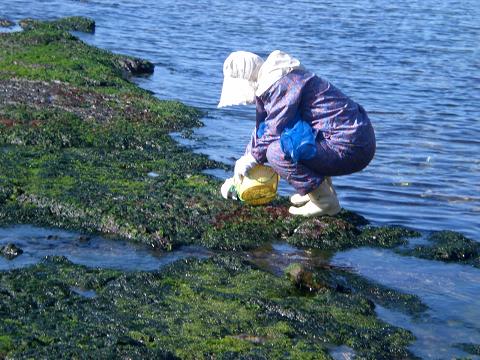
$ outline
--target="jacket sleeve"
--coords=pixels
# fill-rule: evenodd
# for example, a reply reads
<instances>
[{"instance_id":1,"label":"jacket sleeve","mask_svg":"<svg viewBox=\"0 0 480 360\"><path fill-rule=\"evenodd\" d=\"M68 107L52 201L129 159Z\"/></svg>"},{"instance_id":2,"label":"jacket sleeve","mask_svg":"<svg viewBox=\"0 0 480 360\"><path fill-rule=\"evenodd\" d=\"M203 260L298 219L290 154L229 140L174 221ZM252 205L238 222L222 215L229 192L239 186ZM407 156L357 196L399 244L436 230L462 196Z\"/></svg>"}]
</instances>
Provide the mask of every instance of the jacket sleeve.
<instances>
[{"instance_id":1,"label":"jacket sleeve","mask_svg":"<svg viewBox=\"0 0 480 360\"><path fill-rule=\"evenodd\" d=\"M252 144L251 152L253 156L259 163L263 163L267 162L266 154L269 145L273 142L279 140L281 134L285 128L291 126L299 110L299 106L301 99L302 85L296 84L286 76L280 80L268 91L257 100L257 130L259 125L259 121L262 116L258 115L263 115L265 123L265 130L262 136L255 135L255 140ZM259 110L263 110L263 114L259 114Z\"/></svg>"}]
</instances>

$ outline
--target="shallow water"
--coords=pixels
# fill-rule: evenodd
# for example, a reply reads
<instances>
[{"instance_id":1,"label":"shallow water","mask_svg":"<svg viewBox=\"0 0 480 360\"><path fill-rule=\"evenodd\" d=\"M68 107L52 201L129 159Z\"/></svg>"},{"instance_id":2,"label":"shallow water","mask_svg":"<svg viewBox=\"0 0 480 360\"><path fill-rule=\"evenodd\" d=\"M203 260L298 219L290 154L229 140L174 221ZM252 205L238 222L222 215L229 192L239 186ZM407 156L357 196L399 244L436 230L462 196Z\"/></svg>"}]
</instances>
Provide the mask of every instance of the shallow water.
<instances>
[{"instance_id":1,"label":"shallow water","mask_svg":"<svg viewBox=\"0 0 480 360\"><path fill-rule=\"evenodd\" d=\"M25 252L11 261L0 256L0 270L6 270L23 267L37 263L47 255L65 256L72 262L94 268L106 268L130 271L150 271L158 269L177 260L193 256L201 258L210 256L210 251L194 246L186 246L169 253L154 251L143 245L138 245L118 240L110 240L100 237L81 237L80 233L71 232L55 229L42 228L26 225L7 228L0 228L0 246L13 242Z\"/></svg>"},{"instance_id":2,"label":"shallow water","mask_svg":"<svg viewBox=\"0 0 480 360\"><path fill-rule=\"evenodd\" d=\"M445 359L460 356L466 356L463 352L453 347L454 343L480 343L480 270L469 266L450 264L401 256L387 250L378 250L363 248L339 253L335 255L332 261L334 265L350 267L361 275L376 281L384 285L395 288L403 292L418 295L429 308L425 314L415 318L377 306L377 314L383 319L388 322L412 331L417 338L411 349L417 355L427 359ZM480 357L470 357L476 359Z\"/></svg>"},{"instance_id":3,"label":"shallow water","mask_svg":"<svg viewBox=\"0 0 480 360\"><path fill-rule=\"evenodd\" d=\"M327 78L364 106L370 114L376 130L378 141L377 155L371 165L361 173L335 179L343 206L359 211L375 222L404 224L420 229L455 229L480 241L480 22L480 8L477 0L453 0L392 3L386 0L332 1L315 2L274 0L266 8L263 3L251 0L236 2L220 0L179 1L41 0L12 0L0 2L0 15L15 20L25 17L52 18L68 15L87 15L97 20L96 35L80 35L89 43L118 52L144 57L156 63L155 75L138 79L138 83L162 98L175 98L208 111L204 128L195 130L193 148L216 159L231 163L242 154L254 122L254 108L242 107L220 110L216 109L222 82L222 63L230 51L241 49L256 52L263 56L275 49L282 49L300 58L306 67ZM283 194L290 191L288 186L282 186Z\"/></svg>"}]
</instances>

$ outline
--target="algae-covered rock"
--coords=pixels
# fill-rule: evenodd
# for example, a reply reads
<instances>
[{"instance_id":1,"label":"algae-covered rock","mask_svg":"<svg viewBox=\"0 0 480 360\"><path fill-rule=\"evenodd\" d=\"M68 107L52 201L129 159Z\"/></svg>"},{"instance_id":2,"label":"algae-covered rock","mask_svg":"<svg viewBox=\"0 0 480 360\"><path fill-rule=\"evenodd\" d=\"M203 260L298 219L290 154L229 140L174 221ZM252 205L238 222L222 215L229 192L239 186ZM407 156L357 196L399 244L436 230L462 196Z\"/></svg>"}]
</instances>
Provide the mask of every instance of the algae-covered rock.
<instances>
[{"instance_id":1,"label":"algae-covered rock","mask_svg":"<svg viewBox=\"0 0 480 360\"><path fill-rule=\"evenodd\" d=\"M12 243L8 243L8 244L1 246L0 247L0 254L9 260L10 260L22 254L23 250L14 244Z\"/></svg>"},{"instance_id":2,"label":"algae-covered rock","mask_svg":"<svg viewBox=\"0 0 480 360\"><path fill-rule=\"evenodd\" d=\"M337 217L322 217L318 218L311 218L301 223L295 230L293 235L286 240L293 245L320 248L327 250L339 250L354 246L356 237L359 233L358 228L351 223Z\"/></svg>"},{"instance_id":3,"label":"algae-covered rock","mask_svg":"<svg viewBox=\"0 0 480 360\"><path fill-rule=\"evenodd\" d=\"M439 231L431 234L427 240L431 243L427 245L418 245L413 248L402 251L402 254L414 256L427 259L468 264L470 264L480 268L480 243L476 241L472 240L457 232L451 231Z\"/></svg>"},{"instance_id":4,"label":"algae-covered rock","mask_svg":"<svg viewBox=\"0 0 480 360\"><path fill-rule=\"evenodd\" d=\"M87 33L95 33L95 21L89 18L78 16L73 16L71 17L67 17L56 20L50 21L42 21L29 18L23 19L19 21L19 25L25 30L33 30L41 28L45 29L46 28L61 30L81 31Z\"/></svg>"},{"instance_id":5,"label":"algae-covered rock","mask_svg":"<svg viewBox=\"0 0 480 360\"><path fill-rule=\"evenodd\" d=\"M399 226L384 226L380 227L368 227L364 228L358 238L358 244L364 246L380 247L387 248L391 248L395 247L399 245L404 245L408 243L408 238L418 237L421 235L419 232Z\"/></svg>"},{"instance_id":6,"label":"algae-covered rock","mask_svg":"<svg viewBox=\"0 0 480 360\"><path fill-rule=\"evenodd\" d=\"M388 248L392 248L407 243L407 238L421 236L418 232L399 226L390 226L378 227L368 226L360 229L359 225L366 225L366 220L362 217L350 212L345 211L334 217L324 217L312 218L302 222L294 231L293 235L286 240L293 245L324 249L325 250L340 250L357 247L366 246Z\"/></svg>"},{"instance_id":7,"label":"algae-covered rock","mask_svg":"<svg viewBox=\"0 0 480 360\"><path fill-rule=\"evenodd\" d=\"M317 267L307 266L302 264L294 263L285 268L285 273L287 277L294 285L298 290L306 292L317 292L323 289L329 289L336 292L359 294L371 301L372 309L374 308L374 303L396 311L401 311L410 315L417 315L427 310L427 306L417 296L409 294L405 294L372 281L364 278L346 269L328 266Z\"/></svg>"},{"instance_id":8,"label":"algae-covered rock","mask_svg":"<svg viewBox=\"0 0 480 360\"><path fill-rule=\"evenodd\" d=\"M140 272L122 273L117 271L92 269L74 265L64 258L48 258L45 262L26 269L0 273L0 344L2 353L9 358L79 357L94 358L122 357L135 358L177 358L186 359L211 358L223 359L238 358L329 358L325 344L348 345L361 357L401 359L412 357L406 348L413 338L409 332L391 326L377 319L369 301L360 295L339 292L326 288L320 290L309 296L298 295L286 278L279 278L254 268L238 257L218 256L208 260L183 260L157 272ZM96 297L87 298L72 291L72 286L95 291Z\"/></svg>"},{"instance_id":9,"label":"algae-covered rock","mask_svg":"<svg viewBox=\"0 0 480 360\"><path fill-rule=\"evenodd\" d=\"M480 356L480 344L464 343L459 343L454 346L472 355L476 355Z\"/></svg>"},{"instance_id":10,"label":"algae-covered rock","mask_svg":"<svg viewBox=\"0 0 480 360\"><path fill-rule=\"evenodd\" d=\"M129 57L122 57L117 60L119 66L124 70L129 73L133 75L150 74L154 72L154 64L146 60L137 58Z\"/></svg>"}]
</instances>

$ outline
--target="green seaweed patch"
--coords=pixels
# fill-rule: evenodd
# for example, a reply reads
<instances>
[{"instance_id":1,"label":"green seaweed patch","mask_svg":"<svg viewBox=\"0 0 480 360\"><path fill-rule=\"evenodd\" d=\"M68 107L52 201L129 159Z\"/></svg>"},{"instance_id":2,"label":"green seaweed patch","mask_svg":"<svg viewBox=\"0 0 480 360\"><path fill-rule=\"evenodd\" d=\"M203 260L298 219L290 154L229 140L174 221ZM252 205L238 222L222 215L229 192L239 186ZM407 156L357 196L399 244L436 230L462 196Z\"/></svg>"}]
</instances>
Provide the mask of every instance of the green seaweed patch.
<instances>
[{"instance_id":1,"label":"green seaweed patch","mask_svg":"<svg viewBox=\"0 0 480 360\"><path fill-rule=\"evenodd\" d=\"M387 287L362 277L346 269L329 265L317 266L310 266L297 263L293 263L284 270L287 277L295 286L300 291L308 294L320 291L324 289L330 289L337 292L358 294L370 301L372 309L374 308L374 303L396 311L400 311L413 316L417 316L429 308L422 302L418 296L403 293L394 289Z\"/></svg>"},{"instance_id":2,"label":"green seaweed patch","mask_svg":"<svg viewBox=\"0 0 480 360\"><path fill-rule=\"evenodd\" d=\"M431 234L427 240L431 243L427 245L418 245L411 249L406 249L401 251L401 254L419 257L424 259L437 260L447 262L452 262L464 264L469 264L480 268L480 243L476 241L472 240L457 232L451 231L439 231Z\"/></svg>"},{"instance_id":3,"label":"green seaweed patch","mask_svg":"<svg viewBox=\"0 0 480 360\"><path fill-rule=\"evenodd\" d=\"M332 273L335 282L341 285L345 288L362 295L377 304L394 311L399 311L412 316L417 316L425 312L428 308L428 306L422 302L418 296L410 294L406 294L391 288L382 285L351 272L339 270Z\"/></svg>"},{"instance_id":4,"label":"green seaweed patch","mask_svg":"<svg viewBox=\"0 0 480 360\"><path fill-rule=\"evenodd\" d=\"M23 19L19 21L19 25L25 30L52 29L57 30L61 30L78 31L88 33L95 33L95 21L90 18L79 16L73 16L71 17L66 17L59 19L51 21L42 21L29 18Z\"/></svg>"},{"instance_id":5,"label":"green seaweed patch","mask_svg":"<svg viewBox=\"0 0 480 360\"><path fill-rule=\"evenodd\" d=\"M3 320L0 324L0 344L6 357L94 357L121 356L149 358L178 358L187 359L210 358L329 358L325 344L348 345L361 357L402 359L412 357L406 348L414 338L409 332L386 324L377 318L370 301L358 294L339 292L325 287L311 296L299 295L286 278L279 278L255 268L237 256L217 256L207 260L188 259L177 262L158 272L141 272L123 273L111 270L91 269L73 264L64 258L49 257L44 262L28 268L0 273L0 311ZM98 296L89 298L77 294L71 287L94 290Z\"/></svg>"},{"instance_id":6,"label":"green seaweed patch","mask_svg":"<svg viewBox=\"0 0 480 360\"><path fill-rule=\"evenodd\" d=\"M455 347L472 355L476 355L480 356L480 344L466 343L459 343L454 345Z\"/></svg>"},{"instance_id":7,"label":"green seaweed patch","mask_svg":"<svg viewBox=\"0 0 480 360\"><path fill-rule=\"evenodd\" d=\"M412 237L421 236L418 232L399 226L393 226L379 227L367 226L362 229L360 227L369 223L361 216L352 212L343 210L339 215L332 217L327 216L308 219L300 223L291 236L287 238L288 243L298 246L316 248L324 250L342 250L355 247L368 246L386 248L392 248L402 244L406 244L408 238Z\"/></svg>"},{"instance_id":8,"label":"green seaweed patch","mask_svg":"<svg viewBox=\"0 0 480 360\"><path fill-rule=\"evenodd\" d=\"M303 221L294 231L293 235L287 238L287 241L291 244L297 246L319 248L325 250L339 250L355 246L356 242L355 240L359 232L358 228L350 222L346 221L339 217L322 217L318 218L313 218Z\"/></svg>"},{"instance_id":9,"label":"green seaweed patch","mask_svg":"<svg viewBox=\"0 0 480 360\"><path fill-rule=\"evenodd\" d=\"M292 232L301 220L293 217L288 214L288 209L283 203L283 201L278 201L270 205L259 207L250 206L233 202L226 202L232 208L228 211L218 213L211 222L211 227L202 235L201 244L207 247L225 250L243 250L255 248L265 243L276 241L287 236Z\"/></svg>"},{"instance_id":10,"label":"green seaweed patch","mask_svg":"<svg viewBox=\"0 0 480 360\"><path fill-rule=\"evenodd\" d=\"M420 237L422 235L417 231L400 226L386 226L378 227L366 226L358 237L358 245L386 248L392 248L401 245L406 245L408 242L408 238Z\"/></svg>"}]
</instances>

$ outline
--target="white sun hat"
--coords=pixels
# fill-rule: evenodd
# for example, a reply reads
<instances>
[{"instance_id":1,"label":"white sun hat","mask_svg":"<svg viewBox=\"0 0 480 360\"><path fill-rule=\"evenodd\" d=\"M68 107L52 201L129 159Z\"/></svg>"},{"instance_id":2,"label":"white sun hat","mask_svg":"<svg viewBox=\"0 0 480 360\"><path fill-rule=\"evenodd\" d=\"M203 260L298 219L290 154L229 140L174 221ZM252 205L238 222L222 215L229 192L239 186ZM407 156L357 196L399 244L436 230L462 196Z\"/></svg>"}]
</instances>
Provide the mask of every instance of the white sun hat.
<instances>
[{"instance_id":1,"label":"white sun hat","mask_svg":"<svg viewBox=\"0 0 480 360\"><path fill-rule=\"evenodd\" d=\"M256 83L259 70L264 62L262 58L254 53L243 51L237 51L231 53L224 62L223 70L224 78L220 101L218 107L223 107L235 105L243 105L255 103L255 97Z\"/></svg>"},{"instance_id":2,"label":"white sun hat","mask_svg":"<svg viewBox=\"0 0 480 360\"><path fill-rule=\"evenodd\" d=\"M294 70L303 68L299 60L282 51L274 50L268 57L260 69L258 74L256 96L260 96L277 81L285 75Z\"/></svg>"}]
</instances>

